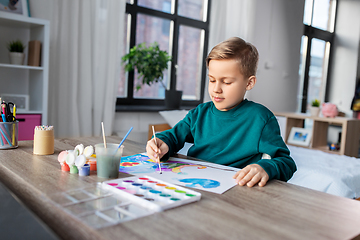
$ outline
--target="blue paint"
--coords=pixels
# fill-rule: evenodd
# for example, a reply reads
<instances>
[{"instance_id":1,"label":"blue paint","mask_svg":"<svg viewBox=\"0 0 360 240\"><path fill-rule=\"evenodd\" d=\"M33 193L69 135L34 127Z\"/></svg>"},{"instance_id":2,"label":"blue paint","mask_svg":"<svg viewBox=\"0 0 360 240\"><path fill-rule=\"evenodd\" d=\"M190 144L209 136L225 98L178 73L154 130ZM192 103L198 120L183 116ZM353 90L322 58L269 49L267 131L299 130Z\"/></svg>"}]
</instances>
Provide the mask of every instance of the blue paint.
<instances>
[{"instance_id":1,"label":"blue paint","mask_svg":"<svg viewBox=\"0 0 360 240\"><path fill-rule=\"evenodd\" d=\"M131 185L136 186L142 186L142 184L140 183L134 183Z\"/></svg>"},{"instance_id":2,"label":"blue paint","mask_svg":"<svg viewBox=\"0 0 360 240\"><path fill-rule=\"evenodd\" d=\"M160 191L158 191L153 189L149 191L150 193L159 194L162 192Z\"/></svg>"},{"instance_id":3,"label":"blue paint","mask_svg":"<svg viewBox=\"0 0 360 240\"><path fill-rule=\"evenodd\" d=\"M204 188L215 188L220 186L220 182L218 181L213 180L209 179L191 178L187 178L189 179L183 179L179 180L180 182L185 183L190 183L185 185L187 187L196 187L196 185L199 185Z\"/></svg>"}]
</instances>

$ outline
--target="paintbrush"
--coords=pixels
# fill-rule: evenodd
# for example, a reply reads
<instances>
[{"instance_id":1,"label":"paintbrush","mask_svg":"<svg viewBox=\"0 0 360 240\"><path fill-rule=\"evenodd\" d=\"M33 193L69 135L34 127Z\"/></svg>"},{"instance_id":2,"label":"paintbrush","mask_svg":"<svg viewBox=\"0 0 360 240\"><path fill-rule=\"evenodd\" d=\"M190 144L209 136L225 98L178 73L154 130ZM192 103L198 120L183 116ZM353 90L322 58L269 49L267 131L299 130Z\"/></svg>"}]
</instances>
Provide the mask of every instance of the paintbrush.
<instances>
[{"instance_id":1,"label":"paintbrush","mask_svg":"<svg viewBox=\"0 0 360 240\"><path fill-rule=\"evenodd\" d=\"M118 146L118 150L120 148L123 143L130 133L132 131L133 127L131 127L120 143Z\"/></svg>"},{"instance_id":2,"label":"paintbrush","mask_svg":"<svg viewBox=\"0 0 360 240\"><path fill-rule=\"evenodd\" d=\"M155 132L154 126L152 126L153 133L154 137L154 140L157 147L157 144ZM160 172L158 173L162 174L162 168L161 170L160 159L158 155L158 163Z\"/></svg>"},{"instance_id":3,"label":"paintbrush","mask_svg":"<svg viewBox=\"0 0 360 240\"><path fill-rule=\"evenodd\" d=\"M103 122L101 122L102 130L103 140L104 144L104 148L107 148L106 140L105 135L104 126Z\"/></svg>"}]
</instances>

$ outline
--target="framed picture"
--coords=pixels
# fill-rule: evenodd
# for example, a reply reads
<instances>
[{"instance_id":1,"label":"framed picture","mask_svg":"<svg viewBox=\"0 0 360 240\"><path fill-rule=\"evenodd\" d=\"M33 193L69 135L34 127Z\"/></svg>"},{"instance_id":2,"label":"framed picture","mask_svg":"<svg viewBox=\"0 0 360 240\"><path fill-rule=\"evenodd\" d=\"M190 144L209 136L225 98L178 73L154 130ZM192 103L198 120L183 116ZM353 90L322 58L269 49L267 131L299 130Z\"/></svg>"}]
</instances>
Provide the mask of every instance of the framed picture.
<instances>
[{"instance_id":1,"label":"framed picture","mask_svg":"<svg viewBox=\"0 0 360 240\"><path fill-rule=\"evenodd\" d=\"M0 0L0 11L1 11L18 14L28 17L29 15L28 0Z\"/></svg>"},{"instance_id":2,"label":"framed picture","mask_svg":"<svg viewBox=\"0 0 360 240\"><path fill-rule=\"evenodd\" d=\"M292 127L291 131L288 137L287 143L290 144L309 147L310 143L312 136L312 129L308 129L295 127Z\"/></svg>"}]
</instances>

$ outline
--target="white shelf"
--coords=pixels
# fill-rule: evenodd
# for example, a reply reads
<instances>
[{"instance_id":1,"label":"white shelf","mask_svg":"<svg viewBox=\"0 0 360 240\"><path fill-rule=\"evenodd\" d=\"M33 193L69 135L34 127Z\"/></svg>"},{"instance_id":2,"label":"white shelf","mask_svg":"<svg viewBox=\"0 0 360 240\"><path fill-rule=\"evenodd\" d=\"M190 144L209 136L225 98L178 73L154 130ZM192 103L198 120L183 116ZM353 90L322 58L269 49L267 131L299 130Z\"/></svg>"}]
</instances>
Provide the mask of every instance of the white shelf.
<instances>
[{"instance_id":1,"label":"white shelf","mask_svg":"<svg viewBox=\"0 0 360 240\"><path fill-rule=\"evenodd\" d=\"M273 114L277 116L286 117L285 137L285 141L288 145L287 140L293 127L298 127L303 128L305 119L310 119L314 121L312 129L312 135L311 144L309 148L323 151L327 152L341 155L345 155L353 157L358 157L359 144L360 134L360 120L352 118L337 117L333 118L315 117L303 114L293 113L282 113L278 112ZM329 151L329 147L327 145L327 139L328 127L332 125L342 126L341 142L339 151Z\"/></svg>"},{"instance_id":2,"label":"white shelf","mask_svg":"<svg viewBox=\"0 0 360 240\"><path fill-rule=\"evenodd\" d=\"M0 63L0 67L9 68L27 69L32 70L42 70L45 68L41 67L37 67L25 65L21 65L9 64L4 64Z\"/></svg>"},{"instance_id":3,"label":"white shelf","mask_svg":"<svg viewBox=\"0 0 360 240\"><path fill-rule=\"evenodd\" d=\"M12 94L29 95L29 111L18 111L18 114L41 114L42 124L48 125L48 91L49 85L48 81L49 69L49 47L50 41L49 32L49 21L41 19L27 17L17 14L2 12L0 12L0 79L1 93L6 94ZM41 42L41 66L27 66L28 48L25 48L25 58L24 65L18 65L10 64L8 52L6 45L9 41L18 40L18 39L25 43L27 47L30 40L37 40Z\"/></svg>"},{"instance_id":4,"label":"white shelf","mask_svg":"<svg viewBox=\"0 0 360 240\"><path fill-rule=\"evenodd\" d=\"M16 114L43 114L43 112L41 111L32 110L32 111L21 110L17 110Z\"/></svg>"}]
</instances>

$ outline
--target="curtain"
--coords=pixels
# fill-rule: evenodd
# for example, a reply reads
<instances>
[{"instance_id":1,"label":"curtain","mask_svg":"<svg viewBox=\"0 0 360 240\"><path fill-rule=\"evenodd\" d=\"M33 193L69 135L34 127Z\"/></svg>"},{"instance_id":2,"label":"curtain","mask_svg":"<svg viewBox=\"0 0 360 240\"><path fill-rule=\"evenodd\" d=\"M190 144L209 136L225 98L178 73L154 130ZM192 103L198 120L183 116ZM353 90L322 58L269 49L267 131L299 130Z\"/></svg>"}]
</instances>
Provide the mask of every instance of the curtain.
<instances>
[{"instance_id":1,"label":"curtain","mask_svg":"<svg viewBox=\"0 0 360 240\"><path fill-rule=\"evenodd\" d=\"M69 137L101 135L101 122L104 122L106 135L111 135L113 127L115 115L116 92L120 74L122 42L124 31L126 0L46 0L33 0L29 3L32 17L50 20L49 95L48 124L53 125L56 137Z\"/></svg>"},{"instance_id":2,"label":"curtain","mask_svg":"<svg viewBox=\"0 0 360 240\"><path fill-rule=\"evenodd\" d=\"M209 31L209 51L217 44L231 37L236 36L242 38L246 41L251 42L252 31L254 24L255 17L254 8L257 1L255 0L213 0L211 6L210 22Z\"/></svg>"},{"instance_id":3,"label":"curtain","mask_svg":"<svg viewBox=\"0 0 360 240\"><path fill-rule=\"evenodd\" d=\"M213 47L219 43L231 37L237 36L245 40L245 41L252 42L253 34L252 30L254 26L255 18L255 8L256 0L212 0L211 5L210 21L209 32L209 39L208 52L210 52ZM204 102L211 101L207 90L208 82L206 81L205 93Z\"/></svg>"}]
</instances>

